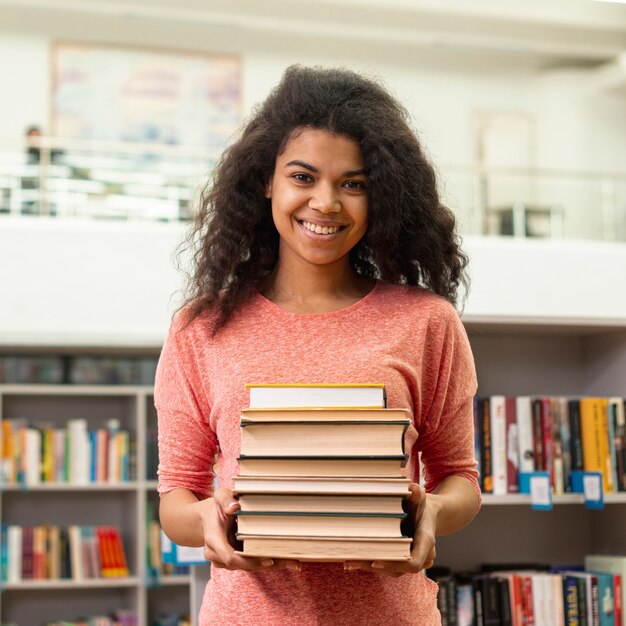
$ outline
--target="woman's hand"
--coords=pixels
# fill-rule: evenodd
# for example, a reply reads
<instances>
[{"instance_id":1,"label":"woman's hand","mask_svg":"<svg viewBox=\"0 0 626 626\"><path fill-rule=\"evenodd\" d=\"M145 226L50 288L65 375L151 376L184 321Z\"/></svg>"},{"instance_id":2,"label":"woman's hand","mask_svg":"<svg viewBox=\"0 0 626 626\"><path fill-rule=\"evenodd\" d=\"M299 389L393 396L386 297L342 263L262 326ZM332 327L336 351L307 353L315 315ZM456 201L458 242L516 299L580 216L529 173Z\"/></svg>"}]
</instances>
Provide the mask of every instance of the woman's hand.
<instances>
[{"instance_id":1,"label":"woman's hand","mask_svg":"<svg viewBox=\"0 0 626 626\"><path fill-rule=\"evenodd\" d=\"M239 502L235 499L231 490L224 488L218 488L213 497L199 501L194 505L201 520L203 532L205 557L212 562L213 567L235 570L257 571L287 568L294 570L301 570L300 565L298 561L279 559L248 557L236 553L237 546L235 517L235 513L240 507Z\"/></svg>"},{"instance_id":2,"label":"woman's hand","mask_svg":"<svg viewBox=\"0 0 626 626\"><path fill-rule=\"evenodd\" d=\"M413 539L410 559L406 561L345 561L344 570L360 570L376 572L384 576L398 577L408 573L416 573L433 565L436 556L435 541L437 530L437 520L439 508L435 496L428 494L417 484L413 483L409 487L411 494L407 500L407 513L413 532Z\"/></svg>"}]
</instances>

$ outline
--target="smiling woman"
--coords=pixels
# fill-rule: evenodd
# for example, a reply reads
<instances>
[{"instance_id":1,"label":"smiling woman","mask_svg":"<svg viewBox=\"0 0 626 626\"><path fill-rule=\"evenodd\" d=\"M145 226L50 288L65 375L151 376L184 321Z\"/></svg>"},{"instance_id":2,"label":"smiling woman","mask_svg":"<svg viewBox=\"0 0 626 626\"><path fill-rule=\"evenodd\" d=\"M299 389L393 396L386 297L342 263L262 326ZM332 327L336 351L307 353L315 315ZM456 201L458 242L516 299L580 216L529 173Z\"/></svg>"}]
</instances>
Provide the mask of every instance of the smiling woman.
<instances>
[{"instance_id":1,"label":"smiling woman","mask_svg":"<svg viewBox=\"0 0 626 626\"><path fill-rule=\"evenodd\" d=\"M434 562L436 536L460 529L472 519L481 505L473 449L473 400L477 381L469 343L454 307L467 260L458 245L454 215L439 202L435 176L398 102L380 85L350 71L290 67L280 83L244 126L238 140L227 150L204 197L190 242L196 255L188 302L175 318L159 362L155 390L159 422L159 466L160 518L165 533L179 545L203 546L213 568L200 613L200 625L390 625L439 626L435 587L422 571ZM240 442L239 410L248 405L246 382L279 383L384 383L389 407L405 409L410 420L404 435L404 449L411 453L403 474L416 484L420 481L419 453L425 469L425 490L413 483L406 505L412 542L410 559L312 563L239 554L234 537L234 514L240 506L231 489L239 470ZM216 455L220 488L214 491L212 469ZM345 441L346 456L355 456L353 441Z\"/></svg>"},{"instance_id":2,"label":"smiling woman","mask_svg":"<svg viewBox=\"0 0 626 626\"><path fill-rule=\"evenodd\" d=\"M348 292L355 278L350 266L349 253L364 236L368 222L368 199L366 187L367 177L359 144L353 138L318 129L302 128L294 130L283 151L278 155L273 176L267 187L266 197L271 199L273 220L279 235L279 259L267 295L272 299L281 299L275 287L285 284L285 277L292 276L301 283L309 275L308 265L312 263L318 283L322 276L330 277L335 287ZM339 303L334 298L332 306L350 305L353 300L349 298ZM357 299L365 294L357 290L353 297ZM343 284L337 284L337 277L343 277Z\"/></svg>"}]
</instances>

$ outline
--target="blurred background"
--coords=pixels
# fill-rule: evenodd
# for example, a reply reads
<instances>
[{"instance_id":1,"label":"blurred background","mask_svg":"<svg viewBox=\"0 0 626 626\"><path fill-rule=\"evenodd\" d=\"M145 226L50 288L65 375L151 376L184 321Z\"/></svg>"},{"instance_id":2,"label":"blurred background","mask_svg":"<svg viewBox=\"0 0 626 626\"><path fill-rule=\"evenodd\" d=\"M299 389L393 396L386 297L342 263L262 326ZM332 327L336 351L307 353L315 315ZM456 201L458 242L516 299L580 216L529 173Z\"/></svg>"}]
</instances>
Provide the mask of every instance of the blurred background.
<instances>
[{"instance_id":1,"label":"blurred background","mask_svg":"<svg viewBox=\"0 0 626 626\"><path fill-rule=\"evenodd\" d=\"M510 250L528 240L559 242L567 248L573 241L622 244L626 241L626 4L588 0L513 1L459 0L224 1L106 0L0 0L0 71L3 95L0 104L0 345L106 345L158 347L174 307L182 276L173 269L172 253L194 209L194 203L220 153L255 104L262 100L290 63L348 66L382 80L410 111L416 129L439 171L442 196L455 211L470 248L475 237ZM469 312L484 313L480 281L469 301ZM479 282L485 275L476 264L473 274ZM490 282L507 280L507 274L491 275ZM525 313L500 307L497 312Z\"/></svg>"},{"instance_id":2,"label":"blurred background","mask_svg":"<svg viewBox=\"0 0 626 626\"><path fill-rule=\"evenodd\" d=\"M181 625L193 623L209 570L162 563L169 546L160 544L156 487L156 419L151 388L159 352L185 283L174 256L216 161L249 114L292 63L350 67L382 81L409 110L418 135L437 168L442 198L455 211L470 260L471 288L462 311L477 362L481 394L626 394L626 3L591 0L49 0L0 0L0 419L0 624L31 626L87 615L115 614L114 621L92 621L88 624ZM505 555L572 563L595 548L590 517L563 507L551 527L518 507L496 506L485 512L473 538L461 535L449 553L465 568ZM12 572L6 558L7 523L13 527L109 524L120 531L129 564L114 580L67 575L31 580L33 572ZM63 432L70 419L80 438L97 431L120 440L119 475L75 483L72 474L55 477L39 472L45 432ZM11 432L28 432L33 472L26 480L17 464ZM624 505L597 536L623 551ZM520 521L526 526L507 547L491 540Z\"/></svg>"}]
</instances>

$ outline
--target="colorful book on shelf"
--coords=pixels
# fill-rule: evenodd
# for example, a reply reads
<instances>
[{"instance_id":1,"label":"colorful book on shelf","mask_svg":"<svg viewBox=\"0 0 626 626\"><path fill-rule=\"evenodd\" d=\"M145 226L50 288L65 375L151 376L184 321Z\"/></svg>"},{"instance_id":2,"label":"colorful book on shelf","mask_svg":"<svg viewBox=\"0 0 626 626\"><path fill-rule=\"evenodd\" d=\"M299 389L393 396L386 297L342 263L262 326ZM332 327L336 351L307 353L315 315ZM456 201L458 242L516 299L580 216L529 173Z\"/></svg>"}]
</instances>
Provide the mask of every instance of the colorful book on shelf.
<instances>
[{"instance_id":1,"label":"colorful book on shelf","mask_svg":"<svg viewBox=\"0 0 626 626\"><path fill-rule=\"evenodd\" d=\"M346 383L342 384L305 383L279 384L252 383L246 385L250 395L249 406L253 408L302 407L352 407L385 408L387 403L385 384Z\"/></svg>"},{"instance_id":2,"label":"colorful book on shelf","mask_svg":"<svg viewBox=\"0 0 626 626\"><path fill-rule=\"evenodd\" d=\"M368 559L380 559L400 561L409 560L410 554L411 538L373 538L339 537L326 538L314 537L265 536L238 534L237 539L243 542L244 549L239 553L247 556L281 558L295 559L305 561L335 561Z\"/></svg>"},{"instance_id":3,"label":"colorful book on shelf","mask_svg":"<svg viewBox=\"0 0 626 626\"><path fill-rule=\"evenodd\" d=\"M161 535L160 539L162 556L163 563L181 566L200 565L206 565L208 562L204 555L204 546L196 547L180 546L171 541L161 529Z\"/></svg>"},{"instance_id":4,"label":"colorful book on shelf","mask_svg":"<svg viewBox=\"0 0 626 626\"><path fill-rule=\"evenodd\" d=\"M606 398L594 397L585 397L580 400L580 415L584 470L588 472L601 472L603 477L603 489L605 493L613 492L612 471L610 467L610 457L608 437L608 402Z\"/></svg>"},{"instance_id":5,"label":"colorful book on shelf","mask_svg":"<svg viewBox=\"0 0 626 626\"><path fill-rule=\"evenodd\" d=\"M615 612L616 622L621 624L624 617L624 607L626 607L626 585L624 584L626 580L626 554L624 555L587 555L585 558L585 567L588 571L612 574L613 576Z\"/></svg>"},{"instance_id":6,"label":"colorful book on shelf","mask_svg":"<svg viewBox=\"0 0 626 626\"><path fill-rule=\"evenodd\" d=\"M493 478L493 489L492 491L494 495L505 495L508 489L507 476L506 413L506 398L503 396L490 396L489 403L491 442L492 474Z\"/></svg>"},{"instance_id":7,"label":"colorful book on shelf","mask_svg":"<svg viewBox=\"0 0 626 626\"><path fill-rule=\"evenodd\" d=\"M610 397L608 400L608 414L614 439L612 452L614 459L615 483L616 491L626 492L626 402L622 397Z\"/></svg>"}]
</instances>

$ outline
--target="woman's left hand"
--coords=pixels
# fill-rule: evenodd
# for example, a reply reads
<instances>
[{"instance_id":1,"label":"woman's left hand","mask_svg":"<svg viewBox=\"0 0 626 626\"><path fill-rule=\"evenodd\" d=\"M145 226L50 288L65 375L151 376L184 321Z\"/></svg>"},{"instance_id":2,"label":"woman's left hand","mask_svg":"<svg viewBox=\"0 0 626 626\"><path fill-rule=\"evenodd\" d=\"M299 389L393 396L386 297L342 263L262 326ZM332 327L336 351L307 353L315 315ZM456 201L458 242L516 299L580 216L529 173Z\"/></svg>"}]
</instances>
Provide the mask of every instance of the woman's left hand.
<instances>
[{"instance_id":1,"label":"woman's left hand","mask_svg":"<svg viewBox=\"0 0 626 626\"><path fill-rule=\"evenodd\" d=\"M413 522L413 539L410 559L406 561L346 561L343 569L348 571L359 570L376 572L385 576L398 577L408 573L416 573L433 565L436 555L435 545L436 541L438 507L436 501L436 496L426 493L418 484L412 483L409 487L411 494L407 500L407 514Z\"/></svg>"}]
</instances>

